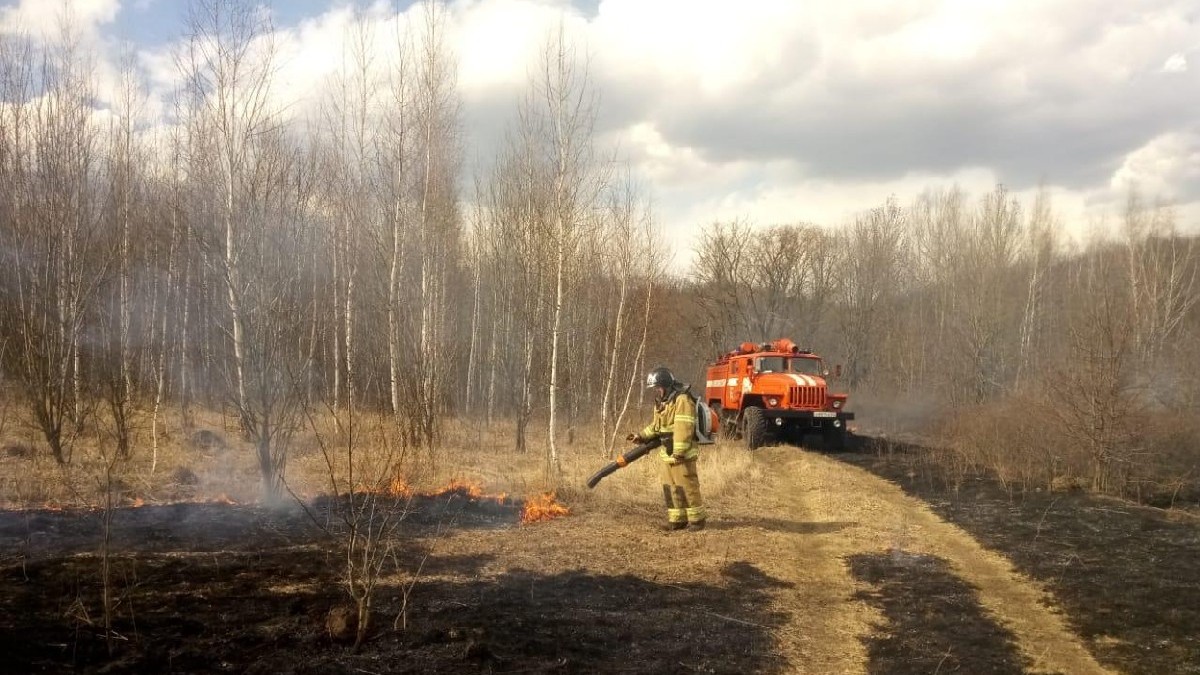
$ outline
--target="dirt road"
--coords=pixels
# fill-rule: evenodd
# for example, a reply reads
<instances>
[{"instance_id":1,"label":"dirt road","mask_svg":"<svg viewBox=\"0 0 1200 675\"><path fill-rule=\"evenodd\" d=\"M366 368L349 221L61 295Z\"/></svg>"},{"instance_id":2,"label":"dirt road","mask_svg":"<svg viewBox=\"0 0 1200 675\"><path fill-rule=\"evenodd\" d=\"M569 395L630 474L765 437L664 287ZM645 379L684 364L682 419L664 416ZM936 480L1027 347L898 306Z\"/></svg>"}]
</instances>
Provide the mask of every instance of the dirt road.
<instances>
[{"instance_id":1,"label":"dirt road","mask_svg":"<svg viewBox=\"0 0 1200 675\"><path fill-rule=\"evenodd\" d=\"M1020 577L1005 559L981 547L962 530L939 519L923 503L904 495L899 488L866 472L821 455L776 450L761 457L784 468L771 490L776 496L773 506L809 523L847 522L835 535L808 537L817 543L794 568L820 570L818 578L800 580L826 589L820 599L828 615L846 617L844 623L831 622L833 629L801 643L814 658L792 661L797 670L826 663L851 669L926 672L960 662L966 671L1019 671L1079 673L1104 672L1051 608L1048 595L1029 579ZM806 543L774 538L782 553ZM780 574L786 574L787 565L780 565Z\"/></svg>"},{"instance_id":2,"label":"dirt road","mask_svg":"<svg viewBox=\"0 0 1200 675\"><path fill-rule=\"evenodd\" d=\"M656 490L647 466L623 472L580 501L574 516L527 527L492 509L447 522L413 517L398 561L408 573L395 575L380 591L375 634L359 654L330 643L323 630L324 612L342 600L337 551L311 534L302 520L245 507L213 505L146 507L116 520L124 567L138 582L126 590L137 621L120 628L129 641L115 663L65 607L87 595L86 582L96 567L86 552L92 533L76 515L60 514L0 518L0 538L14 555L17 540L40 542L36 556L5 567L0 582L0 647L15 657L2 666L32 673L70 665L86 672L304 672L951 673L1105 673L1071 632L1043 589L891 483L831 457L786 447L739 454L739 469L719 474L720 448L704 459L710 475L712 523L705 532L663 533L656 529L663 512L647 497ZM393 629L400 609L400 592L420 567L400 632ZM618 489L646 499L612 499Z\"/></svg>"},{"instance_id":3,"label":"dirt road","mask_svg":"<svg viewBox=\"0 0 1200 675\"><path fill-rule=\"evenodd\" d=\"M514 566L545 574L576 566L594 574L625 573L665 584L720 583L735 597L752 586L759 606L714 594L709 607L702 598L681 603L689 628L707 623L717 640L725 628L755 625L768 635L759 646L773 651L777 658L765 658L757 665L793 672L832 673L875 672L1035 672L1106 673L1066 627L1041 587L1016 573L1004 558L984 549L962 530L939 519L921 502L906 496L899 488L864 471L828 457L791 448L773 448L756 453L744 500L734 490L712 501L713 524L706 532L665 534L649 531L644 514L629 513L626 519L595 513L524 530L519 538L506 531L454 535L498 556L483 572L496 574ZM705 663L681 659L681 668L705 671ZM452 541L447 544L459 554L468 546L466 541Z\"/></svg>"}]
</instances>

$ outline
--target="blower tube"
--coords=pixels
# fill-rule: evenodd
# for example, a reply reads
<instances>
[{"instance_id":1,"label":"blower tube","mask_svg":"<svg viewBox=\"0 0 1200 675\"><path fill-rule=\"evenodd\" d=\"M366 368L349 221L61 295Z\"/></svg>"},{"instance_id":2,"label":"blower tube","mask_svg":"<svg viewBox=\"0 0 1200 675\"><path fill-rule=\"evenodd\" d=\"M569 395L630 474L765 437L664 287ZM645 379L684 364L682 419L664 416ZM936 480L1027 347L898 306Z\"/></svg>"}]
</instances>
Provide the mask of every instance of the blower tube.
<instances>
[{"instance_id":1,"label":"blower tube","mask_svg":"<svg viewBox=\"0 0 1200 675\"><path fill-rule=\"evenodd\" d=\"M662 438L656 438L645 442L620 455L612 462L606 465L597 472L586 482L589 489L593 488L604 478L644 456L662 445Z\"/></svg>"}]
</instances>

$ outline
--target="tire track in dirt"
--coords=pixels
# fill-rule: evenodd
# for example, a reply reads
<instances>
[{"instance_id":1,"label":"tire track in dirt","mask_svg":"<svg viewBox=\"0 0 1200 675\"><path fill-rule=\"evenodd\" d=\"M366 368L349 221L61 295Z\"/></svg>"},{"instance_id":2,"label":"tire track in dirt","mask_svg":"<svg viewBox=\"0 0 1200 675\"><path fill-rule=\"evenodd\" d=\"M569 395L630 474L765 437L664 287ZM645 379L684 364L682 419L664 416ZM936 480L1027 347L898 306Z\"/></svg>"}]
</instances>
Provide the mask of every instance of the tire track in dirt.
<instances>
[{"instance_id":1,"label":"tire track in dirt","mask_svg":"<svg viewBox=\"0 0 1200 675\"><path fill-rule=\"evenodd\" d=\"M1064 673L1112 673L1098 664L1052 606L1051 596L1035 582L1017 572L1005 557L986 549L960 528L942 520L919 500L909 497L898 487L867 472L825 456L792 448L761 450L756 459L773 467L759 503L759 517L786 518L804 523L811 532L836 529L832 536L784 536L792 541L769 540L763 548L775 562L763 569L782 578L798 582L794 597L775 596L793 606L795 632L805 631L800 639L781 633L779 642L798 672L863 672L868 670L864 642L888 625L879 613L854 596L869 588L852 577L846 563L851 556L901 553L916 556L932 556L945 560L954 574L976 588L979 603L998 624L1010 631L1022 655L1028 659L1033 672ZM816 584L821 588L800 590L806 584ZM817 618L809 607L821 608ZM789 572L783 560L794 566Z\"/></svg>"},{"instance_id":2,"label":"tire track in dirt","mask_svg":"<svg viewBox=\"0 0 1200 675\"><path fill-rule=\"evenodd\" d=\"M890 482L824 455L789 447L762 449L726 466L708 499L712 518L706 532L658 532L663 510L650 498L655 482L649 471L615 477L611 489L627 481L629 492L567 518L530 527L451 531L432 544L434 556L453 555L478 560L470 582L509 583L516 577L529 584L529 606L519 611L556 614L562 622L593 615L611 624L627 619L594 613L607 605L607 593L635 582L667 604L639 609L688 637L683 642L663 645L649 634L620 646L591 646L628 652L631 672L652 672L637 665L644 655L681 652L676 669L729 673L727 657L752 668L748 672L842 673L901 672L973 672L1106 673L1051 606L1051 596L1035 582L1017 573L1007 559L983 546ZM563 580L565 571L584 575L574 596L560 596L548 604L542 593L576 587ZM715 477L730 458L719 447L703 459ZM443 579L428 575L421 583L464 583L458 574ZM912 603L914 589L931 594L931 601ZM944 665L932 646L954 652ZM937 640L921 640L925 631L938 631ZM685 654L694 644L704 644L700 654ZM915 641L921 659L908 659ZM903 591L890 597L881 588Z\"/></svg>"},{"instance_id":3,"label":"tire track in dirt","mask_svg":"<svg viewBox=\"0 0 1200 675\"><path fill-rule=\"evenodd\" d=\"M867 653L861 637L864 627L881 620L881 615L867 604L851 600L856 588L846 571L837 542L857 526L852 520L833 514L815 513L790 487L794 480L790 471L782 472L775 461L761 455L756 460L766 463L765 481L735 503L715 503L716 522L713 531L704 533L707 538L753 562L765 573L788 584L772 593L773 609L787 615L787 623L775 630L777 650L789 663L789 673L866 673Z\"/></svg>"}]
</instances>

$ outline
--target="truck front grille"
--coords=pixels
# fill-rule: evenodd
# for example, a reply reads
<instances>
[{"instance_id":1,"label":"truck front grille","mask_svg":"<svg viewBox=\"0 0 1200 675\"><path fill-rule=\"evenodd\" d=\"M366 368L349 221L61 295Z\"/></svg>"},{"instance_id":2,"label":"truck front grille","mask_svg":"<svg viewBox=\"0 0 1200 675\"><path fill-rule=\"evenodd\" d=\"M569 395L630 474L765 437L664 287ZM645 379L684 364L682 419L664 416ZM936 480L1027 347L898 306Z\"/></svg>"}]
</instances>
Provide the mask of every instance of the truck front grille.
<instances>
[{"instance_id":1,"label":"truck front grille","mask_svg":"<svg viewBox=\"0 0 1200 675\"><path fill-rule=\"evenodd\" d=\"M789 398L790 407L798 408L817 409L824 409L826 405L825 395L825 391L823 387L808 386L794 386L790 387Z\"/></svg>"}]
</instances>

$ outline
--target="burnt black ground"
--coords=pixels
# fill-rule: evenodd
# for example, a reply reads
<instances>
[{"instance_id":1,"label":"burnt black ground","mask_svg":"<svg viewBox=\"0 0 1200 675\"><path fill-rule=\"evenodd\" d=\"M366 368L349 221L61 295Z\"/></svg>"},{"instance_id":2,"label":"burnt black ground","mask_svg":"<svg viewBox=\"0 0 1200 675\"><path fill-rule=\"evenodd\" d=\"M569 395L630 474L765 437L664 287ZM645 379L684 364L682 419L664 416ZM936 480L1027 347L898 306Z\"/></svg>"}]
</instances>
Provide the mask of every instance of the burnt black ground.
<instances>
[{"instance_id":1,"label":"burnt black ground","mask_svg":"<svg viewBox=\"0 0 1200 675\"><path fill-rule=\"evenodd\" d=\"M0 540L7 555L0 577L0 672L207 673L355 673L555 672L717 673L782 672L786 664L773 650L772 631L786 616L765 609L774 590L786 586L745 560L728 562L719 578L702 583L663 583L629 574L606 575L568 569L549 574L513 568L496 576L480 572L494 556L458 553L444 545L430 555L434 533L448 527L516 530L520 505L471 500L459 495L419 501L402 528L403 543L397 562L403 570L421 569L422 580L409 597L406 631L393 630L401 600L396 592L380 593L371 636L358 654L330 640L323 625L327 610L346 601L339 578L343 563L335 545L301 510L277 511L223 504L181 504L122 509L116 515L114 577L120 596L114 627L121 636L111 657L99 626L95 514L80 512L0 512ZM753 617L753 621L713 620L712 615Z\"/></svg>"},{"instance_id":2,"label":"burnt black ground","mask_svg":"<svg viewBox=\"0 0 1200 675\"><path fill-rule=\"evenodd\" d=\"M916 446L902 446L901 452L836 454L840 459L862 467L901 486L906 492L927 502L943 518L958 525L988 547L1006 555L1021 572L1047 585L1072 626L1101 663L1131 674L1200 673L1200 519L1077 492L1064 493L1004 488L984 474L969 477L956 486L942 479Z\"/></svg>"},{"instance_id":3,"label":"burnt black ground","mask_svg":"<svg viewBox=\"0 0 1200 675\"><path fill-rule=\"evenodd\" d=\"M393 630L401 599L395 586L380 593L371 636L358 654L328 639L323 622L329 608L345 603L337 541L315 525L337 528L320 499L308 512L221 504L170 504L118 510L114 533L118 640L111 658L100 634L96 550L100 524L95 512L0 510L0 672L256 672L260 673L479 672L772 673L805 663L806 652L781 653L781 637L822 619L823 606L795 605L795 587L762 571L769 566L752 544L767 535L836 536L847 524L791 522L784 511L748 512L715 522L703 541L735 543L706 549L658 543L662 533L637 534L659 515L630 510L524 528L517 524L520 504L450 494L413 502L400 531L397 568L408 573L424 565L408 604L408 629ZM860 455L838 455L900 484L1050 588L1066 618L1103 661L1126 673L1198 673L1197 524L1174 522L1161 512L1076 494L1008 493L986 479L969 480L956 490L940 482L918 455ZM864 591L847 600L873 605L884 620L863 639L872 672L1019 672L1027 667L1006 630L981 608L975 590L935 557L866 553L843 560ZM571 553L584 543L594 561Z\"/></svg>"},{"instance_id":4,"label":"burnt black ground","mask_svg":"<svg viewBox=\"0 0 1200 675\"><path fill-rule=\"evenodd\" d=\"M1011 632L998 625L980 605L975 589L955 575L945 561L931 556L894 551L888 553L855 555L847 561L852 575L859 581L870 585L872 590L859 592L858 597L880 609L886 621L865 640L869 657L868 672L874 675L917 675L936 672L1021 675L1030 664L1019 652Z\"/></svg>"}]
</instances>

